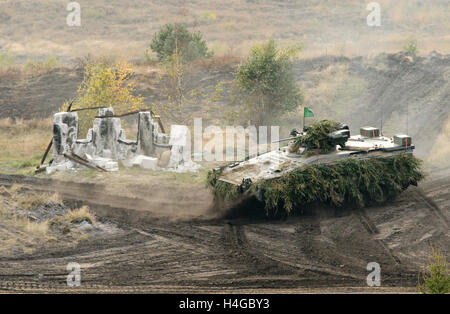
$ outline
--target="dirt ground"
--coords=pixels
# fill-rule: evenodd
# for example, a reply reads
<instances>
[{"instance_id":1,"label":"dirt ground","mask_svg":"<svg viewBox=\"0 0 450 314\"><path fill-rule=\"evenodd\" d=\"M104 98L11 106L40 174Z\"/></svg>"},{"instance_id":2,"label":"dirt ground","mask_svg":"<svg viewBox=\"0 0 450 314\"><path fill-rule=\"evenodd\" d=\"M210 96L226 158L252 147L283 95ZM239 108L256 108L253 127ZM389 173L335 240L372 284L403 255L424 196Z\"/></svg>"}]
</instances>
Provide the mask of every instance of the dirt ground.
<instances>
[{"instance_id":1,"label":"dirt ground","mask_svg":"<svg viewBox=\"0 0 450 314\"><path fill-rule=\"evenodd\" d=\"M32 177L0 175L0 185L7 186L18 183L33 191L57 191L68 205L88 205L100 222L116 225L120 232L87 239L70 248L45 246L33 252L0 258L0 292L14 292L167 292L206 293L210 292L231 293L243 292L256 293L324 293L346 292L379 293L416 292L417 273L426 262L431 250L430 245L441 248L448 256L449 240L450 168L432 174L418 187L411 187L397 199L384 205L360 209L335 209L317 206L306 209L303 216L280 220L268 220L263 217L250 219L245 213L231 218L214 211L208 190L195 189L195 193L184 186L168 188L142 185L135 189L135 198L110 195L103 185L73 183ZM368 262L380 263L382 286L374 288L367 287L366 278L369 272L366 268ZM81 287L68 287L66 267L71 261L81 265Z\"/></svg>"}]
</instances>

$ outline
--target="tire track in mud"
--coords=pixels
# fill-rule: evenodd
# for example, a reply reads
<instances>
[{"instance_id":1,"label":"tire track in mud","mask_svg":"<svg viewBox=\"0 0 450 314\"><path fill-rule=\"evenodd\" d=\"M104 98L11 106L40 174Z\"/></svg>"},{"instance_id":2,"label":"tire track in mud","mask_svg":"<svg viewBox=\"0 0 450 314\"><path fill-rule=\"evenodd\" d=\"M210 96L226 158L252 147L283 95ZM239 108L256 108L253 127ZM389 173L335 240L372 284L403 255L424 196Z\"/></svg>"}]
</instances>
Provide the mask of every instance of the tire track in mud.
<instances>
[{"instance_id":1,"label":"tire track in mud","mask_svg":"<svg viewBox=\"0 0 450 314\"><path fill-rule=\"evenodd\" d=\"M433 200L428 197L422 189L417 189L417 193L413 194L415 199L419 202L425 204L426 206L444 228L447 230L449 229L449 222L447 218L440 208Z\"/></svg>"},{"instance_id":2,"label":"tire track in mud","mask_svg":"<svg viewBox=\"0 0 450 314\"><path fill-rule=\"evenodd\" d=\"M314 249L313 239L302 239L302 241L289 239L282 236L282 240L279 244L281 233L260 225L243 225L228 223L224 227L224 236L225 246L232 249L232 259L244 265L248 268L253 268L256 274L270 274L276 276L289 276L293 282L300 281L311 281L315 280L329 282L340 282L344 279L350 282L354 282L360 279L357 275L351 274L328 267L328 265L312 264L312 257ZM245 230L253 231L257 237L262 237L266 236L275 237L273 245L267 246L255 241L249 241ZM299 245L294 245L295 249L291 251L292 245L287 249L282 248L274 243L283 245L294 241ZM302 260L298 258L299 251L303 256ZM276 254L280 249L283 254Z\"/></svg>"},{"instance_id":3,"label":"tire track in mud","mask_svg":"<svg viewBox=\"0 0 450 314\"><path fill-rule=\"evenodd\" d=\"M224 225L223 232L223 238L225 249L229 250L228 256L229 256L231 260L235 260L249 268L251 272L260 273L268 273L278 275L291 275L296 273L296 269L291 266L272 259L260 252L255 251L247 239L245 232L245 226L233 224L229 222Z\"/></svg>"},{"instance_id":4,"label":"tire track in mud","mask_svg":"<svg viewBox=\"0 0 450 314\"><path fill-rule=\"evenodd\" d=\"M293 222L293 225L281 223L270 224L253 224L246 228L254 234L252 243L252 247L257 242L262 245L257 245L258 251L264 251L266 256L278 262L291 266L296 269L298 274L304 278L310 278L314 281L319 281L325 279L329 282L361 282L361 273L357 267L345 268L338 262L343 256L330 246L331 239L322 233L321 220L325 218L320 213L310 217L302 217ZM259 240L264 237L263 245ZM346 256L347 261L350 258Z\"/></svg>"},{"instance_id":5,"label":"tire track in mud","mask_svg":"<svg viewBox=\"0 0 450 314\"><path fill-rule=\"evenodd\" d=\"M133 228L133 232L150 239L125 246L117 246L106 249L99 249L89 252L37 260L18 262L21 267L15 267L14 273L0 275L0 290L20 290L26 288L56 290L67 288L65 281L67 273L59 274L45 274L45 280L52 280L49 284L37 286L37 282L24 285L28 277L37 277L26 273L31 269L37 269L46 266L51 268L51 264L64 265L73 260L79 263L82 267L82 289L95 290L100 287L104 290L110 286L120 287L120 283L126 283L129 289L130 285L137 287L137 291L157 285L168 287L175 285L185 286L192 285L201 286L197 281L204 277L224 276L228 273L235 273L210 261L215 256L211 252L205 255L201 245L195 243L195 239L191 240L193 244L179 241L179 233L169 237L160 236L161 232L170 234L170 230L160 230L158 234ZM10 279L17 278L17 285ZM89 268L84 268L83 264L90 264ZM0 262L0 269L5 265Z\"/></svg>"},{"instance_id":6,"label":"tire track in mud","mask_svg":"<svg viewBox=\"0 0 450 314\"><path fill-rule=\"evenodd\" d=\"M358 218L360 222L366 230L371 236L375 236L380 233L379 232L378 228L376 226L373 222L367 215L364 209L360 208L355 214ZM378 239L374 238L374 242L375 240L391 258L397 266L401 264L401 260L395 255L394 255L392 251L389 247L382 239Z\"/></svg>"}]
</instances>

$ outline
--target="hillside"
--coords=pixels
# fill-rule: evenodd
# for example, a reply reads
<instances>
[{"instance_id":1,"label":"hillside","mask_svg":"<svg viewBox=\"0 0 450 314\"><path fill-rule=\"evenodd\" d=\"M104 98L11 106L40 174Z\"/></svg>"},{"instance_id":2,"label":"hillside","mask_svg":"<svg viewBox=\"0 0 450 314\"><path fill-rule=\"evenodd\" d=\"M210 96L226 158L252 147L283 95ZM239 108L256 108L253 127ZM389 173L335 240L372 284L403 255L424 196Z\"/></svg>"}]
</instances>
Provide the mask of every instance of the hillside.
<instances>
[{"instance_id":1,"label":"hillside","mask_svg":"<svg viewBox=\"0 0 450 314\"><path fill-rule=\"evenodd\" d=\"M374 55L384 52L396 52L410 39L417 40L420 53L427 54L434 50L447 54L450 49L449 1L443 0L425 1L419 0L401 0L397 1L379 0L381 21L381 27L368 27L366 20L369 13L366 7L370 1L350 0L337 1L321 0L310 1L294 0L231 0L227 1L209 0L186 1L180 0L139 0L125 1L86 0L78 1L81 6L81 27L70 27L65 23L68 12L66 8L67 2L43 0L25 0L4 1L0 2L0 48L9 49L18 56L18 61L24 61L27 57L44 58L49 55L59 56L64 61L89 54L100 55L104 54L122 56L129 59L142 58L154 32L165 23L174 22L185 23L188 27L202 32L210 47L219 55L232 49L235 53L245 55L252 44L272 37L285 43L301 41L304 45L306 57L311 57L328 54L349 56Z\"/></svg>"},{"instance_id":2,"label":"hillside","mask_svg":"<svg viewBox=\"0 0 450 314\"><path fill-rule=\"evenodd\" d=\"M360 125L369 125L380 126L382 121L385 134L403 133L407 132L413 136L419 156L426 157L432 150L436 141L441 135L440 143L433 154L439 154L445 147L446 132L445 127L449 119L450 87L450 56L433 53L425 57L414 58L405 54L381 54L374 58L348 57L331 57L303 58L296 62L295 67L296 76L305 96L305 105L313 109L317 119L329 118L349 123L353 132L357 132ZM10 78L0 75L0 117L20 117L25 118L48 117L58 110L63 102L76 96L76 90L83 77L83 72L76 68L61 67L35 76ZM232 81L235 65L208 67L199 65L191 69L186 80L190 87L209 95L213 93L218 83ZM151 66L141 65L136 67L135 81L138 93L143 95L147 104L167 101L160 92L161 84L159 70ZM286 116L279 122L282 127L282 132L286 133L291 129L301 127L301 110ZM226 99L213 103L213 108L217 108L215 118L220 120L224 111L228 110ZM207 103L210 98L205 98L197 104L199 108Z\"/></svg>"}]
</instances>

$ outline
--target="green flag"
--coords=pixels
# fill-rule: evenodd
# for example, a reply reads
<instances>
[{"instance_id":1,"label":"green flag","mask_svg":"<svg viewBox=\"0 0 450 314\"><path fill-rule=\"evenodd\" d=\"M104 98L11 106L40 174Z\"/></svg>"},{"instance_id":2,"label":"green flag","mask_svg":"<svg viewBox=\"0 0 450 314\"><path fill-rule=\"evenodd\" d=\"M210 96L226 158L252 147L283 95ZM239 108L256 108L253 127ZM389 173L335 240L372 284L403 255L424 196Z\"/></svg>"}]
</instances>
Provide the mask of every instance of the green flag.
<instances>
[{"instance_id":1,"label":"green flag","mask_svg":"<svg viewBox=\"0 0 450 314\"><path fill-rule=\"evenodd\" d=\"M309 108L305 107L304 108L304 117L314 117L314 114Z\"/></svg>"}]
</instances>

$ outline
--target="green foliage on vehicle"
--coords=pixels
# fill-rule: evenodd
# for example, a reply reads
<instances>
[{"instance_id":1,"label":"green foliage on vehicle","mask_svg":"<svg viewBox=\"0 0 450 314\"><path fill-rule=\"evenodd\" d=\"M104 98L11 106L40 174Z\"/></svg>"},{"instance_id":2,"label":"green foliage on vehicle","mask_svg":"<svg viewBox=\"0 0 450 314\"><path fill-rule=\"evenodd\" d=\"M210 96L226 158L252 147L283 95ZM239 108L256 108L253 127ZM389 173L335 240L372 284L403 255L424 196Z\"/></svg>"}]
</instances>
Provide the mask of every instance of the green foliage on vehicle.
<instances>
[{"instance_id":1,"label":"green foliage on vehicle","mask_svg":"<svg viewBox=\"0 0 450 314\"><path fill-rule=\"evenodd\" d=\"M328 204L338 207L348 204L363 206L373 203L382 202L397 196L410 185L414 185L425 177L421 169L421 161L409 153L395 156L366 159L349 158L330 165L316 165L308 167L302 167L289 172L277 178L255 182L245 191L241 195L240 187L219 180L221 174L220 170L213 170L208 175L208 185L212 188L215 198L230 204L242 197L253 197L262 198L268 216L289 215L294 215L300 212L305 205L316 202Z\"/></svg>"}]
</instances>

